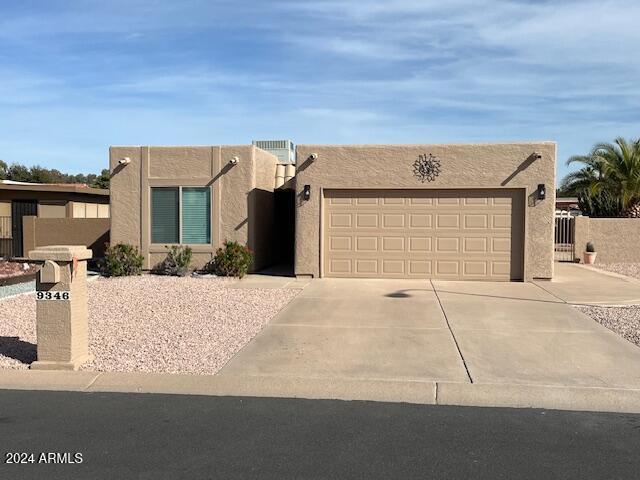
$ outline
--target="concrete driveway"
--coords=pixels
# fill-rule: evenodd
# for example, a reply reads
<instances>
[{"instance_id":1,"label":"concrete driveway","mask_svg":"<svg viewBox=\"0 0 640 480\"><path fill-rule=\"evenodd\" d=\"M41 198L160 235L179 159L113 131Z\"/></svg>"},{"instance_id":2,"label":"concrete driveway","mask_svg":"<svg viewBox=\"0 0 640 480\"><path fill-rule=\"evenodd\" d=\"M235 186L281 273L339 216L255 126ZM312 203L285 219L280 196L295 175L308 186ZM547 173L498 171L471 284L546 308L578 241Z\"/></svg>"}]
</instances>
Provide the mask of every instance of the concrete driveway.
<instances>
[{"instance_id":1,"label":"concrete driveway","mask_svg":"<svg viewBox=\"0 0 640 480\"><path fill-rule=\"evenodd\" d=\"M640 349L574 309L561 296L564 289L570 292L581 287L576 279L572 288L569 282L523 283L463 282L418 280L317 279L313 281L249 344L224 367L220 375L329 379L406 381L415 382L447 382L625 388L640 388ZM640 298L640 283L630 286L625 284L627 298ZM626 280L596 273L601 284L621 282Z\"/></svg>"}]
</instances>

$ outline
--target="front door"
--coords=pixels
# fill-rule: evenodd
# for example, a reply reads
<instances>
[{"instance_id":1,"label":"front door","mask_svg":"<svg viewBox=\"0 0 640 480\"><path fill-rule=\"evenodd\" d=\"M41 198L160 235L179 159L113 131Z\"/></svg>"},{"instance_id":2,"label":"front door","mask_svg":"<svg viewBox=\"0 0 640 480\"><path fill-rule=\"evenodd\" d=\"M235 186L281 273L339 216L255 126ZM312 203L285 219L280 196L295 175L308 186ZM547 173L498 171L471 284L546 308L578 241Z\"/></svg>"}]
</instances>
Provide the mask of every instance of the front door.
<instances>
[{"instance_id":1,"label":"front door","mask_svg":"<svg viewBox=\"0 0 640 480\"><path fill-rule=\"evenodd\" d=\"M14 200L12 203L12 227L13 249L13 257L24 257L25 252L23 250L23 216L37 216L38 206L37 200Z\"/></svg>"}]
</instances>

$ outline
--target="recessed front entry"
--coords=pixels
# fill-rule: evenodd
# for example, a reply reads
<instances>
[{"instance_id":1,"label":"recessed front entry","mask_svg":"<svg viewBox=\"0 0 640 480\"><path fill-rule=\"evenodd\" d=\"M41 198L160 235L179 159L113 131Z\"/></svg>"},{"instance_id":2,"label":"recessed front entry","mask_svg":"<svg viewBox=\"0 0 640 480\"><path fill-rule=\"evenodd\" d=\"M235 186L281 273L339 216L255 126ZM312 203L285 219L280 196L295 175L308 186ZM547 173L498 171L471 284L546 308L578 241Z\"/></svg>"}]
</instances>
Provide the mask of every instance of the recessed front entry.
<instances>
[{"instance_id":1,"label":"recessed front entry","mask_svg":"<svg viewBox=\"0 0 640 480\"><path fill-rule=\"evenodd\" d=\"M323 275L329 277L404 278L429 278L469 280L519 280L523 279L524 195L523 190L324 190L323 245Z\"/></svg>"}]
</instances>

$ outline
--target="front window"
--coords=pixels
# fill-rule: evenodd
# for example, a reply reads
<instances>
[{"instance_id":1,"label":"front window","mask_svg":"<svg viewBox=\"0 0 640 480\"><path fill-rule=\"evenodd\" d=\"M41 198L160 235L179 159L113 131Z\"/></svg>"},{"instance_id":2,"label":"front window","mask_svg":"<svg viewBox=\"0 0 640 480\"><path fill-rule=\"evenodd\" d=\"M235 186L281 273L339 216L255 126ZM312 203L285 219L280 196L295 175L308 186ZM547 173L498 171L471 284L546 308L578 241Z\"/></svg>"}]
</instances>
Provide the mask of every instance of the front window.
<instances>
[{"instance_id":1,"label":"front window","mask_svg":"<svg viewBox=\"0 0 640 480\"><path fill-rule=\"evenodd\" d=\"M151 243L186 244L209 244L211 240L211 196L209 187L160 187L151 189Z\"/></svg>"}]
</instances>

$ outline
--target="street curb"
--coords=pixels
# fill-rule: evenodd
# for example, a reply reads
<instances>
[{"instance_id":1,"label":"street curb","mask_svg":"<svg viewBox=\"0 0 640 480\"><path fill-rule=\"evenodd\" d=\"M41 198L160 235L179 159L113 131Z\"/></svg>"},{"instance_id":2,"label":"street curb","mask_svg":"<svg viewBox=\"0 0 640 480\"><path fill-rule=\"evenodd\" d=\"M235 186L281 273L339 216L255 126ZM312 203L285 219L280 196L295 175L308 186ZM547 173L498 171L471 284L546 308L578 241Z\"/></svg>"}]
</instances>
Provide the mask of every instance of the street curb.
<instances>
[{"instance_id":1,"label":"street curb","mask_svg":"<svg viewBox=\"0 0 640 480\"><path fill-rule=\"evenodd\" d=\"M294 398L354 400L365 400L387 402L400 401L421 404L436 404L436 382L421 382L331 379L317 379L286 377L218 375L210 376L157 374L143 375L133 373L102 373L87 391L183 394L225 396L277 397Z\"/></svg>"},{"instance_id":2,"label":"street curb","mask_svg":"<svg viewBox=\"0 0 640 480\"><path fill-rule=\"evenodd\" d=\"M0 370L0 389L35 390L85 391L95 380L99 376L99 372L85 372L30 370Z\"/></svg>"},{"instance_id":3,"label":"street curb","mask_svg":"<svg viewBox=\"0 0 640 480\"><path fill-rule=\"evenodd\" d=\"M504 384L480 384L427 381L405 381L297 378L289 377L213 375L209 376L174 374L75 372L14 370L0 372L0 389L68 391L91 393L133 393L288 398L353 400L434 405L525 408L626 413L640 413L640 389Z\"/></svg>"},{"instance_id":4,"label":"street curb","mask_svg":"<svg viewBox=\"0 0 640 480\"><path fill-rule=\"evenodd\" d=\"M527 408L536 408L579 411L601 411L621 413L640 413L640 389L627 389L592 387L574 387L504 384L467 384L442 382L437 384L437 395L436 404L441 405Z\"/></svg>"}]
</instances>

